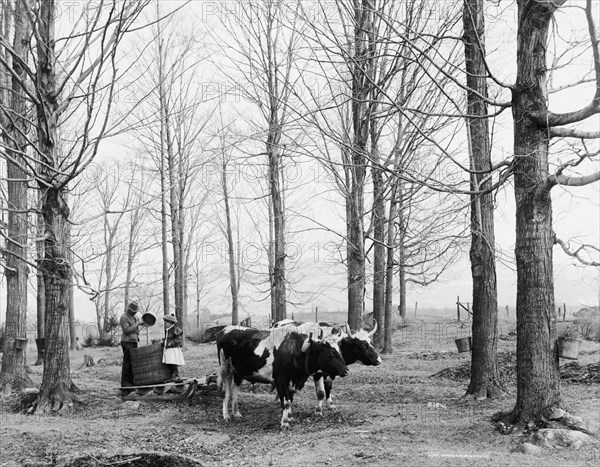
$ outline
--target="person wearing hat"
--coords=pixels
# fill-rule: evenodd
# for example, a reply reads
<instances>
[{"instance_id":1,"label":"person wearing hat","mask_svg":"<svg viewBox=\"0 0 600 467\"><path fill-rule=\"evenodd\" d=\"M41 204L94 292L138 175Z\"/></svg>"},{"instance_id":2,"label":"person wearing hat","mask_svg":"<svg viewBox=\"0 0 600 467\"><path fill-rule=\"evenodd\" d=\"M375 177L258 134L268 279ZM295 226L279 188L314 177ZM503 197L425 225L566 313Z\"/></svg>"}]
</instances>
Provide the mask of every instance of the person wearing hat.
<instances>
[{"instance_id":1,"label":"person wearing hat","mask_svg":"<svg viewBox=\"0 0 600 467\"><path fill-rule=\"evenodd\" d=\"M179 382L184 381L179 377L178 367L185 364L182 351L183 339L183 331L179 325L176 317L172 315L164 315L164 322L165 333L163 357L162 362L167 365L171 373L168 382Z\"/></svg>"},{"instance_id":2,"label":"person wearing hat","mask_svg":"<svg viewBox=\"0 0 600 467\"><path fill-rule=\"evenodd\" d=\"M123 358L121 378L121 387L134 386L133 375L133 371L130 350L138 346L140 327L144 325L141 318L137 319L135 316L139 308L137 302L130 302L127 307L126 310L120 318L120 324L122 331L120 343L123 351Z\"/></svg>"}]
</instances>

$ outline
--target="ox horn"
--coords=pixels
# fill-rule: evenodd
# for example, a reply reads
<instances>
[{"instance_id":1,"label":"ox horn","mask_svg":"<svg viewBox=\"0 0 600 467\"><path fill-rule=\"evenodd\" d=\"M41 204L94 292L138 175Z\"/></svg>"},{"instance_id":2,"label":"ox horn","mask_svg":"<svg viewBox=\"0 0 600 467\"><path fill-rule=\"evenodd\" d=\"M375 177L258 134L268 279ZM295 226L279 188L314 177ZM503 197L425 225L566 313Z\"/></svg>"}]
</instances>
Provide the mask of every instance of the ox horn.
<instances>
[{"instance_id":1,"label":"ox horn","mask_svg":"<svg viewBox=\"0 0 600 467\"><path fill-rule=\"evenodd\" d=\"M306 353L308 350L310 346L310 338L306 338L303 343L302 346L301 351L304 353Z\"/></svg>"},{"instance_id":2,"label":"ox horn","mask_svg":"<svg viewBox=\"0 0 600 467\"><path fill-rule=\"evenodd\" d=\"M352 337L352 332L348 323L346 321L346 331L349 337Z\"/></svg>"},{"instance_id":3,"label":"ox horn","mask_svg":"<svg viewBox=\"0 0 600 467\"><path fill-rule=\"evenodd\" d=\"M371 337L375 334L376 331L378 326L377 327L377 322L376 320L372 320L374 321L374 326L372 330L368 333L368 336Z\"/></svg>"}]
</instances>

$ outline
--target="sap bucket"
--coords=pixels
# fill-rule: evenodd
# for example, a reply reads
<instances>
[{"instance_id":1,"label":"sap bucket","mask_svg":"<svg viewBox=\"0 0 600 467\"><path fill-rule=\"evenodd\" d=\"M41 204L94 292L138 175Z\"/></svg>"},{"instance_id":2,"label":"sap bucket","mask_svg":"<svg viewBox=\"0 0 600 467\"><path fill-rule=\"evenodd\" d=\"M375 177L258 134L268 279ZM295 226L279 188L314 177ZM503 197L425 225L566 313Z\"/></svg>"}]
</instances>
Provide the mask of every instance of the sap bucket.
<instances>
[{"instance_id":1,"label":"sap bucket","mask_svg":"<svg viewBox=\"0 0 600 467\"><path fill-rule=\"evenodd\" d=\"M469 335L469 337L466 337L455 339L455 342L459 353L465 352L469 352L472 348L472 339Z\"/></svg>"},{"instance_id":2,"label":"sap bucket","mask_svg":"<svg viewBox=\"0 0 600 467\"><path fill-rule=\"evenodd\" d=\"M557 339L558 353L560 358L575 360L578 359L578 356L582 340L561 337Z\"/></svg>"},{"instance_id":3,"label":"sap bucket","mask_svg":"<svg viewBox=\"0 0 600 467\"><path fill-rule=\"evenodd\" d=\"M27 348L28 340L27 338L17 338L15 342L15 347L18 349L22 350Z\"/></svg>"}]
</instances>

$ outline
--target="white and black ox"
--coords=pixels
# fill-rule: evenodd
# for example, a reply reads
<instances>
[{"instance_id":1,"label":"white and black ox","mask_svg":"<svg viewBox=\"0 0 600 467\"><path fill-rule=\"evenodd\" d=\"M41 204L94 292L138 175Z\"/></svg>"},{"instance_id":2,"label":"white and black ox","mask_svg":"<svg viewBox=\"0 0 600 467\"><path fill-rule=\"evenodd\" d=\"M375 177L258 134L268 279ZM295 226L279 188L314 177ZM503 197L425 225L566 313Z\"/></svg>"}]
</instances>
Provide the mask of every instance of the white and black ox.
<instances>
[{"instance_id":1,"label":"white and black ox","mask_svg":"<svg viewBox=\"0 0 600 467\"><path fill-rule=\"evenodd\" d=\"M381 364L382 360L370 341L377 329L377 324L375 320L372 330L361 329L354 334L346 323L345 328L333 326L323 323L289 323L284 326L287 330L294 329L298 332L306 334L312 333L322 341L327 342L340 352L346 364L349 365L357 362L369 366L376 366ZM316 410L319 415L323 413L323 400L325 399L327 407L331 409L335 408L331 394L332 390L333 378L324 371L318 371L313 376L317 398L319 402Z\"/></svg>"},{"instance_id":2,"label":"white and black ox","mask_svg":"<svg viewBox=\"0 0 600 467\"><path fill-rule=\"evenodd\" d=\"M299 333L280 328L263 331L252 329L230 329L226 328L217 340L220 369L218 377L218 385L224 393L222 410L224 420L230 420L229 404L231 400L231 410L233 417L241 417L238 404L239 388L244 379L253 383L259 382L271 384L276 388L282 409L281 428L287 428L289 424L294 393L302 388L309 376L322 372L333 378L348 375L347 366L338 350L328 343L312 339L309 335Z\"/></svg>"}]
</instances>

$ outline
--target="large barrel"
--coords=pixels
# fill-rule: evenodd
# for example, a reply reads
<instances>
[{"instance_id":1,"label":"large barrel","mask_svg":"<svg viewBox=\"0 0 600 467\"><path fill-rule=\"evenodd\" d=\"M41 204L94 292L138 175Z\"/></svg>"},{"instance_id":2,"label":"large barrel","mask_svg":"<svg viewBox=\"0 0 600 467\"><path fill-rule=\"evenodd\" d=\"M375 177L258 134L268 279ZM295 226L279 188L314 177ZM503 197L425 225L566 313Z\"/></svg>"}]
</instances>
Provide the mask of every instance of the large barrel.
<instances>
[{"instance_id":1,"label":"large barrel","mask_svg":"<svg viewBox=\"0 0 600 467\"><path fill-rule=\"evenodd\" d=\"M160 344L154 344L152 345L130 349L130 353L132 362L134 384L137 386L157 384L162 383L169 379L170 375L170 371L166 364L162 364L163 348Z\"/></svg>"}]
</instances>

